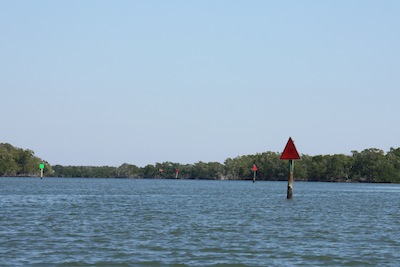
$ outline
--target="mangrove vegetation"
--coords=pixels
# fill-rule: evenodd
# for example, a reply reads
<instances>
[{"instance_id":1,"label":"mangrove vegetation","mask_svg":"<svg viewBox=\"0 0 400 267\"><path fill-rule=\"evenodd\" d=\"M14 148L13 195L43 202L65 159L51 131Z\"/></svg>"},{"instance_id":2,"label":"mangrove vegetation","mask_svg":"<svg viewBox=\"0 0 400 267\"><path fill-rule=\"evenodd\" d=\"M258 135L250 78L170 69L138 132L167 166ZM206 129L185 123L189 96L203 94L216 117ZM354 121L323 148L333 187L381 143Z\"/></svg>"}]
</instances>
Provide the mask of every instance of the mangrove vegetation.
<instances>
[{"instance_id":1,"label":"mangrove vegetation","mask_svg":"<svg viewBox=\"0 0 400 267\"><path fill-rule=\"evenodd\" d=\"M118 167L104 166L74 166L50 165L45 161L35 156L33 151L16 148L8 144L0 144L0 176L38 176L40 172L38 167L41 162L46 163L45 176L64 177L123 178L196 179L225 180L251 180L253 176L252 165L256 164L258 168L257 180L274 181L286 181L288 177L288 162L280 159L281 152L267 152L241 156L226 159L223 163L215 162L199 162L192 164L184 164L169 162L150 164L143 167L139 167L133 164L125 163ZM331 155L319 155L313 156L302 154L301 159L296 161L294 174L295 180L306 181L347 182L400 183L400 148L392 148L386 153L381 149L371 148L360 151L351 151L350 155L339 154Z\"/></svg>"}]
</instances>

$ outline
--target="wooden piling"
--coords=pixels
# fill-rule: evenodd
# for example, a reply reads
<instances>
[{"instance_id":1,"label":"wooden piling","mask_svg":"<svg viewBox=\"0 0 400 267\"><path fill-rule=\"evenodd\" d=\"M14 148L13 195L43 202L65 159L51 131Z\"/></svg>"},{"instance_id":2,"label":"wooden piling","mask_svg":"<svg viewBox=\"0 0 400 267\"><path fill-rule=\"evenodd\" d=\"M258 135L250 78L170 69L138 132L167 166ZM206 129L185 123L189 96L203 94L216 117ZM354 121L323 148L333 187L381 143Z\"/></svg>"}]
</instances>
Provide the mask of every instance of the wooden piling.
<instances>
[{"instance_id":1,"label":"wooden piling","mask_svg":"<svg viewBox=\"0 0 400 267\"><path fill-rule=\"evenodd\" d=\"M287 195L287 199L292 199L293 195L293 190L294 170L294 160L289 160L289 177L288 182Z\"/></svg>"}]
</instances>

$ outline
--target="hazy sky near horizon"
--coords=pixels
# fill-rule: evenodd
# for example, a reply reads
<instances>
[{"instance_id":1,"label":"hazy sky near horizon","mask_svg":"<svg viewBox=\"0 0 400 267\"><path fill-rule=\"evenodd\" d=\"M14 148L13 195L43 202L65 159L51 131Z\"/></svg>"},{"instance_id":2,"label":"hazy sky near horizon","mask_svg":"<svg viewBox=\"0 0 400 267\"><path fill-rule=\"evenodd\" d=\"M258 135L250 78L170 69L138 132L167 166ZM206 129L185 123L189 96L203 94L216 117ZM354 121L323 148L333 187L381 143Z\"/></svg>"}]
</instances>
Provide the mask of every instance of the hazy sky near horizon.
<instances>
[{"instance_id":1,"label":"hazy sky near horizon","mask_svg":"<svg viewBox=\"0 0 400 267\"><path fill-rule=\"evenodd\" d=\"M350 154L352 150L377 148L387 151L400 146L400 49L400 0L371 1L365 0L341 1L236 1L232 0L202 1L10 1L0 1L0 62L1 120L0 142L31 150L51 164L72 165L106 165L115 166L127 163L143 166L166 161L184 163L223 161L231 157L268 151L281 152L291 135L300 154Z\"/></svg>"}]
</instances>

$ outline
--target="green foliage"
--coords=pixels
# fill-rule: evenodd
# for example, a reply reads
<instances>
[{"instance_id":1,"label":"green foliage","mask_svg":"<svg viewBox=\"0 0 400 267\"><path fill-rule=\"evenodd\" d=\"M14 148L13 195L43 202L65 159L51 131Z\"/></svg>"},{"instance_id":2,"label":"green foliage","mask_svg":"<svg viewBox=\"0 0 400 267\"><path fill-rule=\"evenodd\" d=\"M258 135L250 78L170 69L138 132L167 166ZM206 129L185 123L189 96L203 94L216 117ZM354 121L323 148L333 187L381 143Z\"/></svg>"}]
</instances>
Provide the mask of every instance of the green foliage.
<instances>
[{"instance_id":1,"label":"green foliage","mask_svg":"<svg viewBox=\"0 0 400 267\"><path fill-rule=\"evenodd\" d=\"M116 176L119 178L138 178L139 169L137 166L125 163L118 167L116 171Z\"/></svg>"},{"instance_id":2,"label":"green foliage","mask_svg":"<svg viewBox=\"0 0 400 267\"><path fill-rule=\"evenodd\" d=\"M400 182L400 148L394 149L395 148L390 148L390 151L386 154L386 158L390 164L389 168L387 171L389 177L387 182L398 183Z\"/></svg>"},{"instance_id":3,"label":"green foliage","mask_svg":"<svg viewBox=\"0 0 400 267\"><path fill-rule=\"evenodd\" d=\"M111 177L124 178L201 179L251 180L253 176L252 165L256 164L258 168L257 180L287 180L289 173L288 160L280 160L280 153L274 152L265 152L252 155L246 155L226 159L224 164L216 162L200 162L184 165L179 163L169 162L150 164L143 167L125 163L118 167L100 166L63 166L59 165L51 166L45 161L45 176L52 176L54 171L54 177L84 177L107 178ZM400 183L400 148L392 148L385 154L381 149L371 148L361 152L353 151L351 155L338 154L334 155L321 155L311 156L302 154L301 160L295 160L294 180L337 182L373 182ZM0 176L40 176L39 164L44 161L34 156L34 151L15 148L9 144L0 144Z\"/></svg>"},{"instance_id":4,"label":"green foliage","mask_svg":"<svg viewBox=\"0 0 400 267\"><path fill-rule=\"evenodd\" d=\"M255 155L249 155L237 157L233 159L229 158L225 161L226 179L249 179L249 180L253 178L253 173L252 168L253 164L257 164L258 171L256 176L258 180L278 180L287 179L288 171L288 166L286 161L280 160L280 154L273 152L266 152L264 153L259 153Z\"/></svg>"},{"instance_id":5,"label":"green foliage","mask_svg":"<svg viewBox=\"0 0 400 267\"><path fill-rule=\"evenodd\" d=\"M400 159L396 150L391 149L391 152L385 155L383 151L375 148L373 148L364 150L360 153L356 151L352 151L354 160L351 173L350 173L352 181L369 182L400 182L399 175L399 169L397 164Z\"/></svg>"},{"instance_id":6,"label":"green foliage","mask_svg":"<svg viewBox=\"0 0 400 267\"><path fill-rule=\"evenodd\" d=\"M119 177L117 176L118 172L118 169L114 167L104 166L66 166L56 165L54 166L53 167L54 171L54 175L57 177L72 177L76 178L80 177L87 178L110 178Z\"/></svg>"},{"instance_id":7,"label":"green foliage","mask_svg":"<svg viewBox=\"0 0 400 267\"><path fill-rule=\"evenodd\" d=\"M44 174L47 176L51 176L53 173L52 167L46 162L39 158L35 156L33 151L29 150L26 150L14 147L12 145L5 143L0 143L0 176L40 176L40 172L39 165L42 161L45 165Z\"/></svg>"}]
</instances>

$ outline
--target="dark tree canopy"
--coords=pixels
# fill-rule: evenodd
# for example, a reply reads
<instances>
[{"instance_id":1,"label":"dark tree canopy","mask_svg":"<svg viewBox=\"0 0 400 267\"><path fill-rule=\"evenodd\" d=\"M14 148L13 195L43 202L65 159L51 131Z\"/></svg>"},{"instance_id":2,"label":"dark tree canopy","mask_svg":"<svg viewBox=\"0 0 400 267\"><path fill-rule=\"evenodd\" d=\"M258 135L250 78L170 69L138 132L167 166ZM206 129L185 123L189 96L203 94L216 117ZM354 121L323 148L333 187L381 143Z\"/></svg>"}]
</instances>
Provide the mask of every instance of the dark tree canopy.
<instances>
[{"instance_id":1,"label":"dark tree canopy","mask_svg":"<svg viewBox=\"0 0 400 267\"><path fill-rule=\"evenodd\" d=\"M169 162L150 164L143 167L139 167L133 164L125 163L118 167L102 166L64 166L58 165L50 166L46 161L45 176L68 177L118 178L148 178L171 179L177 178L188 179L214 179L237 180L251 180L253 176L252 165L256 164L258 168L256 175L257 180L271 181L288 179L288 162L280 159L280 152L265 152L252 155L246 155L226 159L224 163L214 162L199 162L192 164L184 164ZM301 154L301 160L296 160L294 174L295 180L308 181L347 182L371 182L400 183L400 148L391 148L386 154L382 149L370 148L360 152L352 150L351 155L338 154L332 155L320 155L312 156ZM34 151L15 148L9 144L0 144L0 176L38 176L40 172L38 168L39 164L42 160L34 156Z\"/></svg>"},{"instance_id":2,"label":"dark tree canopy","mask_svg":"<svg viewBox=\"0 0 400 267\"><path fill-rule=\"evenodd\" d=\"M45 161L35 156L33 151L26 149L17 148L7 143L0 143L0 176L40 176L39 163L45 163L44 174L48 176L53 175L53 171L51 166Z\"/></svg>"}]
</instances>

